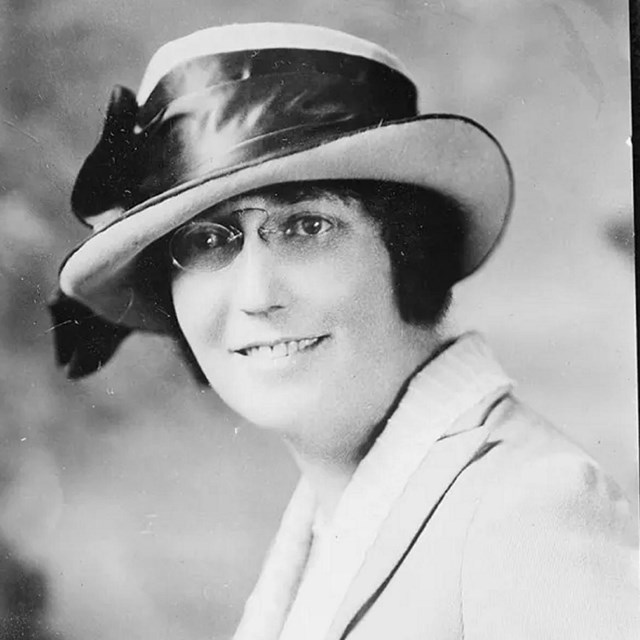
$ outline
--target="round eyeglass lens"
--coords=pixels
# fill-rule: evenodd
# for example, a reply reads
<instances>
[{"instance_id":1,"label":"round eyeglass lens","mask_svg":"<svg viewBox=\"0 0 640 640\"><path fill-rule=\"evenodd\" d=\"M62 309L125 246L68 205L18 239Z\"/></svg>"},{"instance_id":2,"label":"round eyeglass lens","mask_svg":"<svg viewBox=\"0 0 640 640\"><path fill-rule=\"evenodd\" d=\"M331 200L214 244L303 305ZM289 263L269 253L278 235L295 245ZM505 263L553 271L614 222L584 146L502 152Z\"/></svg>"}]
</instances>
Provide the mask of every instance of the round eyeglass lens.
<instances>
[{"instance_id":1,"label":"round eyeglass lens","mask_svg":"<svg viewBox=\"0 0 640 640\"><path fill-rule=\"evenodd\" d=\"M231 263L242 247L242 233L234 228L216 223L203 221L204 222L194 222L183 226L174 233L170 243L170 253L174 265L182 269L190 271L201 271L221 269Z\"/></svg>"}]
</instances>

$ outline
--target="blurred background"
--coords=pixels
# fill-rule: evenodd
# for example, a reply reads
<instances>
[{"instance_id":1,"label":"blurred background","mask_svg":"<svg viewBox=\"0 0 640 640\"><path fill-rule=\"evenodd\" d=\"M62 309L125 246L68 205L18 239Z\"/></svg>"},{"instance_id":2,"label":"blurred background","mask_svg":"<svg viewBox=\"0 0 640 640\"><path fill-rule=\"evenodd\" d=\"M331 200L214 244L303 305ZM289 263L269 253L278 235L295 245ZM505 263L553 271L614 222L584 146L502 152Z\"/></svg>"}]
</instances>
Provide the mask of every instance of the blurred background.
<instances>
[{"instance_id":1,"label":"blurred background","mask_svg":"<svg viewBox=\"0 0 640 640\"><path fill-rule=\"evenodd\" d=\"M378 42L400 55L420 84L423 110L462 113L482 122L499 138L513 161L518 194L512 223L500 250L480 273L458 286L451 331L478 329L486 334L506 369L519 381L519 394L586 448L619 482L637 509L637 428L628 30L627 3L569 0L563 2L360 0L339 3L322 0L128 0L0 0L0 640L59 638L85 640L229 638L234 629L297 474L278 442L242 423L210 393L197 389L169 343L146 335L129 339L116 359L90 380L71 383L53 365L51 329L44 303L54 289L59 261L86 233L69 212L69 195L76 172L98 138L110 89L116 83L136 88L150 54L166 41L210 25L264 20L309 22L339 28Z\"/></svg>"}]
</instances>

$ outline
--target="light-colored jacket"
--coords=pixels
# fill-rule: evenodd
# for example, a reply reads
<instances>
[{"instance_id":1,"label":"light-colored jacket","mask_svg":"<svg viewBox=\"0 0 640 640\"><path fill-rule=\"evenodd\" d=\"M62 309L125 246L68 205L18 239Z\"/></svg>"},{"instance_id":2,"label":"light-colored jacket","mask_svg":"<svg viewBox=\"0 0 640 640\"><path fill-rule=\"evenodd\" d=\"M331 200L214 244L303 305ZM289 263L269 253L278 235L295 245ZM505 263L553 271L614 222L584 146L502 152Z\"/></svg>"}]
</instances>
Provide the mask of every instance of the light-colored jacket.
<instances>
[{"instance_id":1,"label":"light-colored jacket","mask_svg":"<svg viewBox=\"0 0 640 640\"><path fill-rule=\"evenodd\" d=\"M620 640L640 637L637 545L628 506L617 485L585 454L510 396L495 407L481 428L437 441L386 521L366 562L337 614L329 638L473 640L514 639L543 640Z\"/></svg>"},{"instance_id":2,"label":"light-colored jacket","mask_svg":"<svg viewBox=\"0 0 640 640\"><path fill-rule=\"evenodd\" d=\"M413 640L622 640L640 638L637 539L628 504L616 485L585 452L512 396L509 382L477 336L470 336L420 374L390 422L386 445L373 449L358 470L350 496L343 496L345 526L330 535L327 553L320 552L312 569L306 568L313 504L303 482L294 496L236 637L240 639Z\"/></svg>"}]
</instances>

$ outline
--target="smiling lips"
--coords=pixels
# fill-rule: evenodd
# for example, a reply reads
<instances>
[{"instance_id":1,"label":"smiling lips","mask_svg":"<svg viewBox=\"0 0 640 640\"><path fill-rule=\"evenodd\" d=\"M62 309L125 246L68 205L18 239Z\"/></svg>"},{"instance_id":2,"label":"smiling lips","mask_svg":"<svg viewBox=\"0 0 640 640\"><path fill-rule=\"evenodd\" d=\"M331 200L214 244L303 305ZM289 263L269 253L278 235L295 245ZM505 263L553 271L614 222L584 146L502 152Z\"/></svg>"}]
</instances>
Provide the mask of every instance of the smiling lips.
<instances>
[{"instance_id":1,"label":"smiling lips","mask_svg":"<svg viewBox=\"0 0 640 640\"><path fill-rule=\"evenodd\" d=\"M284 340L270 344L262 344L251 346L236 350L236 352L244 356L249 356L254 358L271 359L283 358L301 352L311 349L324 340L328 336L320 336L313 338L308 338L296 340Z\"/></svg>"}]
</instances>

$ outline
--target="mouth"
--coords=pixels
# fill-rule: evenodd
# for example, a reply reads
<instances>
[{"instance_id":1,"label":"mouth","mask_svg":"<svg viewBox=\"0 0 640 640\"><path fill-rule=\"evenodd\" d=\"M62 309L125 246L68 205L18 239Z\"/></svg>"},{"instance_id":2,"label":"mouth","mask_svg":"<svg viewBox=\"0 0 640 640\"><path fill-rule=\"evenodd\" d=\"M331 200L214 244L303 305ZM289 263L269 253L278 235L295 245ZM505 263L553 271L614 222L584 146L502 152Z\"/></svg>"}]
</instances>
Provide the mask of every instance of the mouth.
<instances>
[{"instance_id":1,"label":"mouth","mask_svg":"<svg viewBox=\"0 0 640 640\"><path fill-rule=\"evenodd\" d=\"M234 350L233 352L243 356L270 360L288 357L295 354L312 350L329 337L328 335L323 335L319 336L297 339L284 339L267 343L255 343L239 349Z\"/></svg>"}]
</instances>

